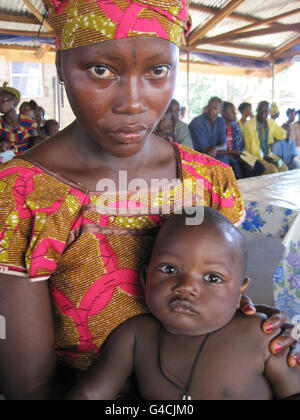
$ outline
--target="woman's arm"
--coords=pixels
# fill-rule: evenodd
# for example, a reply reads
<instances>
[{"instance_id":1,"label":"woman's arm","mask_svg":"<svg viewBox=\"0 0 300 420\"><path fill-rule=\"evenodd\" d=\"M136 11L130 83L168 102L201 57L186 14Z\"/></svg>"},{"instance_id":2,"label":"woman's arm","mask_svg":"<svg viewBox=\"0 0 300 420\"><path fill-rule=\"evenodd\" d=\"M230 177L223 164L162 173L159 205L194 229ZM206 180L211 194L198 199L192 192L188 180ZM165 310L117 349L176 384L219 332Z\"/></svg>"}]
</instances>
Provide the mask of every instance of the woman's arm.
<instances>
[{"instance_id":1,"label":"woman's arm","mask_svg":"<svg viewBox=\"0 0 300 420\"><path fill-rule=\"evenodd\" d=\"M57 398L59 391L57 387L55 375L56 371L55 343L52 312L47 281L33 283L27 278L0 274L0 311L2 331L0 342L0 391L8 399L46 399Z\"/></svg>"}]
</instances>

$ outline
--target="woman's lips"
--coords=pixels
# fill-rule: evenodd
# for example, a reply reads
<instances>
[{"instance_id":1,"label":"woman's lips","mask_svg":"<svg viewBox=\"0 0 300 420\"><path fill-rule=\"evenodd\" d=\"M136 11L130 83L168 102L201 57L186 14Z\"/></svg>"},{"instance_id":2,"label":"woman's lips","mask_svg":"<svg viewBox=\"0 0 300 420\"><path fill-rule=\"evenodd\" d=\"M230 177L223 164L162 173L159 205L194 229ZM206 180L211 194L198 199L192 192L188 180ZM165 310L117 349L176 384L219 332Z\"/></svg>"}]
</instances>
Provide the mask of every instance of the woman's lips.
<instances>
[{"instance_id":1,"label":"woman's lips","mask_svg":"<svg viewBox=\"0 0 300 420\"><path fill-rule=\"evenodd\" d=\"M186 300L176 299L172 301L171 301L169 305L169 309L173 312L187 314L198 314L198 312L194 306L188 301Z\"/></svg>"},{"instance_id":2,"label":"woman's lips","mask_svg":"<svg viewBox=\"0 0 300 420\"><path fill-rule=\"evenodd\" d=\"M131 125L133 126L127 125L129 126L124 126L117 129L107 133L111 136L115 138L122 143L130 143L139 142L146 133L148 128L142 125Z\"/></svg>"}]
</instances>

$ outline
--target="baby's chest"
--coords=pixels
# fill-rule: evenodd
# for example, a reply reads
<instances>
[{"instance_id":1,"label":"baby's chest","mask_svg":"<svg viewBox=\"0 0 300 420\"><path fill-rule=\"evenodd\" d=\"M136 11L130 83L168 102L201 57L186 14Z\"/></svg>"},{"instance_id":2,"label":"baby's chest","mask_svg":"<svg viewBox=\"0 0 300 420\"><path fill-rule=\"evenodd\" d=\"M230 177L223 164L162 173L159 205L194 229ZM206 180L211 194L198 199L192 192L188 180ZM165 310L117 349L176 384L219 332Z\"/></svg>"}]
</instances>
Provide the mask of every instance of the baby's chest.
<instances>
[{"instance_id":1,"label":"baby's chest","mask_svg":"<svg viewBox=\"0 0 300 420\"><path fill-rule=\"evenodd\" d=\"M141 359L137 365L136 374L141 395L147 400L180 400L185 399L188 394L192 400L268 400L272 399L272 394L271 389L261 370L258 368L253 360L247 362L243 355L238 358L234 351L230 354L214 352L207 354L199 360L193 371L192 366L194 360L186 360L185 366L182 365L182 357L179 357L181 364L164 366L164 363L160 363L156 353L151 356L147 355L147 360L143 361Z\"/></svg>"}]
</instances>

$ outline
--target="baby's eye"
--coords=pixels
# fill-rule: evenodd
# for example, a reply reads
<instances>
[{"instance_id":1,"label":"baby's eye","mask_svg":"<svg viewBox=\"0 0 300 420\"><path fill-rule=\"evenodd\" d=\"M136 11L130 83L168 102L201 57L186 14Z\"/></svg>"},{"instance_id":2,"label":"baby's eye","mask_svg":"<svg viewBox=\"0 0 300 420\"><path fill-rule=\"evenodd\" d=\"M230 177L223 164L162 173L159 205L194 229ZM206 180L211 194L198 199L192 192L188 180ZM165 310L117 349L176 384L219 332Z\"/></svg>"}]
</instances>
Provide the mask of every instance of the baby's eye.
<instances>
[{"instance_id":1,"label":"baby's eye","mask_svg":"<svg viewBox=\"0 0 300 420\"><path fill-rule=\"evenodd\" d=\"M107 79L114 78L116 77L115 73L107 67L102 65L96 65L91 67L90 66L89 70L94 76L100 79Z\"/></svg>"},{"instance_id":2,"label":"baby's eye","mask_svg":"<svg viewBox=\"0 0 300 420\"><path fill-rule=\"evenodd\" d=\"M215 284L220 284L224 282L222 278L219 276L215 274L208 274L204 276L204 280L208 282L208 283Z\"/></svg>"},{"instance_id":3,"label":"baby's eye","mask_svg":"<svg viewBox=\"0 0 300 420\"><path fill-rule=\"evenodd\" d=\"M165 274L170 275L176 275L178 272L178 270L176 266L165 264L161 265L157 268L157 269Z\"/></svg>"},{"instance_id":4,"label":"baby's eye","mask_svg":"<svg viewBox=\"0 0 300 420\"><path fill-rule=\"evenodd\" d=\"M156 66L148 73L146 75L147 78L161 79L165 78L168 74L170 70L169 66L165 65L158 65L160 66Z\"/></svg>"}]
</instances>

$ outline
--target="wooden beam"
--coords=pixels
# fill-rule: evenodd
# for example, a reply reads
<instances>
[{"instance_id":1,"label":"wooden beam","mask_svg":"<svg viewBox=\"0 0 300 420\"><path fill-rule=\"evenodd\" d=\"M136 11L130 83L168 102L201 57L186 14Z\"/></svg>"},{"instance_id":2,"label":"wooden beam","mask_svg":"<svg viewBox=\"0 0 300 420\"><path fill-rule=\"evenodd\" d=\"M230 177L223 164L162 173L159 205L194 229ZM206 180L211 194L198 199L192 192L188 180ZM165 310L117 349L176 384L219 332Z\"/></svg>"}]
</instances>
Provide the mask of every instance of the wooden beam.
<instances>
[{"instance_id":1,"label":"wooden beam","mask_svg":"<svg viewBox=\"0 0 300 420\"><path fill-rule=\"evenodd\" d=\"M43 59L46 54L52 49L52 46L49 44L41 44L37 51L36 55L39 60Z\"/></svg>"},{"instance_id":2,"label":"wooden beam","mask_svg":"<svg viewBox=\"0 0 300 420\"><path fill-rule=\"evenodd\" d=\"M189 9L193 11L197 11L209 14L214 16L219 13L221 9L216 7L207 6L203 6L195 3L191 3L189 7ZM260 21L260 19L255 18L251 16L237 13L232 13L230 17L233 19L250 23L254 23Z\"/></svg>"},{"instance_id":3,"label":"wooden beam","mask_svg":"<svg viewBox=\"0 0 300 420\"><path fill-rule=\"evenodd\" d=\"M46 19L43 19L43 17L39 12L33 5L30 0L23 0L24 3L38 20L41 23L43 23L43 25L48 31L53 32L53 29L49 23Z\"/></svg>"},{"instance_id":4,"label":"wooden beam","mask_svg":"<svg viewBox=\"0 0 300 420\"><path fill-rule=\"evenodd\" d=\"M55 49L53 48L45 54L42 58L38 59L37 56L37 52L36 48L19 46L0 45L0 60L3 61L9 62L13 61L18 62L29 62L50 63L54 64L56 55Z\"/></svg>"},{"instance_id":5,"label":"wooden beam","mask_svg":"<svg viewBox=\"0 0 300 420\"><path fill-rule=\"evenodd\" d=\"M259 22L253 23L237 29L227 32L222 35L232 35L242 33L261 26L266 26L278 21L278 20L286 18L300 13L300 9L297 9L292 11L266 19Z\"/></svg>"},{"instance_id":6,"label":"wooden beam","mask_svg":"<svg viewBox=\"0 0 300 420\"><path fill-rule=\"evenodd\" d=\"M0 34L11 35L15 35L33 37L37 37L38 35L39 34L35 31L14 30L3 29L0 28ZM52 38L56 38L55 37L54 31L53 33L47 32L41 32L40 35L40 37Z\"/></svg>"},{"instance_id":7,"label":"wooden beam","mask_svg":"<svg viewBox=\"0 0 300 420\"><path fill-rule=\"evenodd\" d=\"M234 10L241 4L246 0L231 0L224 8L220 10L218 14L217 14L198 30L194 31L190 36L188 40L189 45L193 45L195 42L200 40L213 28L219 23L227 17L231 15Z\"/></svg>"},{"instance_id":8,"label":"wooden beam","mask_svg":"<svg viewBox=\"0 0 300 420\"><path fill-rule=\"evenodd\" d=\"M282 46L273 52L271 55L274 58L280 58L281 55L290 49L294 47L298 44L300 43L300 35L299 35L292 40L286 43Z\"/></svg>"},{"instance_id":9,"label":"wooden beam","mask_svg":"<svg viewBox=\"0 0 300 420\"><path fill-rule=\"evenodd\" d=\"M0 21L7 22L19 23L26 24L39 24L39 21L35 18L37 17L31 17L23 15L18 15L5 13L1 13L0 16Z\"/></svg>"},{"instance_id":10,"label":"wooden beam","mask_svg":"<svg viewBox=\"0 0 300 420\"><path fill-rule=\"evenodd\" d=\"M251 51L255 51L262 52L268 54L268 53L271 54L274 50L270 48L258 46L250 44L243 44L231 42L222 42L224 43L220 43L216 44L219 46L223 46L229 48L233 48Z\"/></svg>"},{"instance_id":11,"label":"wooden beam","mask_svg":"<svg viewBox=\"0 0 300 420\"><path fill-rule=\"evenodd\" d=\"M182 46L180 51L183 52L188 52L197 54L198 53L221 55L231 57L241 58L253 60L268 62L274 61L270 58L262 57L255 57L248 55L233 53L223 52L212 50L206 49L202 49L191 47L184 47Z\"/></svg>"},{"instance_id":12,"label":"wooden beam","mask_svg":"<svg viewBox=\"0 0 300 420\"><path fill-rule=\"evenodd\" d=\"M209 38L205 38L195 44L195 45L206 44L210 44L228 41L232 41L266 35L282 33L287 32L300 32L300 25L298 22L297 24L285 25L279 28L277 27L272 27L264 29L256 30L237 34L229 35L225 34L218 36Z\"/></svg>"}]
</instances>

